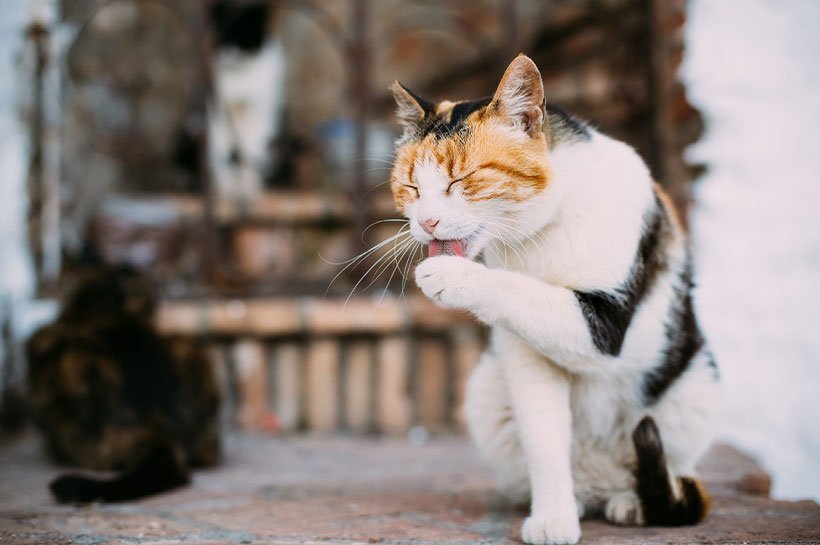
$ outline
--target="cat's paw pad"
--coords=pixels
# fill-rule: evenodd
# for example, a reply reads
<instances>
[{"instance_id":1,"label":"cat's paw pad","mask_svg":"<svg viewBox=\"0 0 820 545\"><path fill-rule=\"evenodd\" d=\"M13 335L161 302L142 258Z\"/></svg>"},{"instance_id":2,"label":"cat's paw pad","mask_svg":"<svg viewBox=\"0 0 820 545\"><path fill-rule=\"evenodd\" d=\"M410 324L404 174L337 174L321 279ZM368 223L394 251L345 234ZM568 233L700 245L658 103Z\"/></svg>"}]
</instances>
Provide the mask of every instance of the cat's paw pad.
<instances>
[{"instance_id":1,"label":"cat's paw pad","mask_svg":"<svg viewBox=\"0 0 820 545\"><path fill-rule=\"evenodd\" d=\"M614 524L621 525L644 525L644 519L643 512L640 500L634 491L627 491L617 494L608 500L605 509L605 516L606 520Z\"/></svg>"},{"instance_id":2,"label":"cat's paw pad","mask_svg":"<svg viewBox=\"0 0 820 545\"><path fill-rule=\"evenodd\" d=\"M443 255L426 259L417 266L415 273L416 283L425 295L432 300L448 308L472 309L479 293L476 276L484 267L461 257Z\"/></svg>"},{"instance_id":3,"label":"cat's paw pad","mask_svg":"<svg viewBox=\"0 0 820 545\"><path fill-rule=\"evenodd\" d=\"M533 514L524 521L521 532L523 541L528 544L535 545L574 545L579 541L581 533L579 520L576 513L561 513Z\"/></svg>"}]
</instances>

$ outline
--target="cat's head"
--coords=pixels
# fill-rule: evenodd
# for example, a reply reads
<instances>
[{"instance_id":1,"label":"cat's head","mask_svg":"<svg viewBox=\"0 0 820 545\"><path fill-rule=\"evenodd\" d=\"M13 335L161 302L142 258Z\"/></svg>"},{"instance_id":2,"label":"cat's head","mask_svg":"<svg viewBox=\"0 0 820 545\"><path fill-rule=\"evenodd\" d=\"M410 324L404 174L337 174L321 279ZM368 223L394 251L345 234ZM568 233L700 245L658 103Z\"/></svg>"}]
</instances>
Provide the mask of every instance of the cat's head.
<instances>
[{"instance_id":1,"label":"cat's head","mask_svg":"<svg viewBox=\"0 0 820 545\"><path fill-rule=\"evenodd\" d=\"M449 252L473 258L492 240L501 239L511 243L531 235L533 231L532 206L535 200L543 197L550 182L551 173L547 155L548 135L543 131L545 98L541 76L533 60L520 54L508 67L493 97L473 101L432 103L421 98L396 81L391 88L398 105L398 117L405 130L397 145L396 159L391 176L391 186L397 207L408 218L411 232L417 240L433 248L445 241L456 250Z\"/></svg>"},{"instance_id":2,"label":"cat's head","mask_svg":"<svg viewBox=\"0 0 820 545\"><path fill-rule=\"evenodd\" d=\"M99 265L85 266L73 273L73 278L68 279L61 315L63 319L71 321L108 321L113 322L124 317L129 317L147 322L151 321L157 305L157 298L153 285L145 274L128 265Z\"/></svg>"}]
</instances>

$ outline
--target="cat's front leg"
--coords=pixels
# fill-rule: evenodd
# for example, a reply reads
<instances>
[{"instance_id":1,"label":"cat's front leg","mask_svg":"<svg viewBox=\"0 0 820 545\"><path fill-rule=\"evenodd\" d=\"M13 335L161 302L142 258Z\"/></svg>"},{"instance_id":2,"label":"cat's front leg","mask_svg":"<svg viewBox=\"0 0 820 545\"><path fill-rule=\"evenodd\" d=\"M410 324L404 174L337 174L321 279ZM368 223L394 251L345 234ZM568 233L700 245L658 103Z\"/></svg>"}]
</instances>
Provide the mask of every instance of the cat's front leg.
<instances>
[{"instance_id":1,"label":"cat's front leg","mask_svg":"<svg viewBox=\"0 0 820 545\"><path fill-rule=\"evenodd\" d=\"M416 270L416 283L428 297L445 307L468 310L485 324L513 331L544 356L573 372L587 370L598 365L604 355L594 344L591 331L574 292L568 288L549 284L541 280L518 272L488 268L483 265L456 256L435 256L420 263Z\"/></svg>"},{"instance_id":2,"label":"cat's front leg","mask_svg":"<svg viewBox=\"0 0 820 545\"><path fill-rule=\"evenodd\" d=\"M532 495L531 513L522 526L522 539L529 544L576 544L580 537L579 515L574 492L570 461L571 441L570 382L565 371L544 358L508 332L495 332L496 350L500 352L521 443L528 466Z\"/></svg>"}]
</instances>

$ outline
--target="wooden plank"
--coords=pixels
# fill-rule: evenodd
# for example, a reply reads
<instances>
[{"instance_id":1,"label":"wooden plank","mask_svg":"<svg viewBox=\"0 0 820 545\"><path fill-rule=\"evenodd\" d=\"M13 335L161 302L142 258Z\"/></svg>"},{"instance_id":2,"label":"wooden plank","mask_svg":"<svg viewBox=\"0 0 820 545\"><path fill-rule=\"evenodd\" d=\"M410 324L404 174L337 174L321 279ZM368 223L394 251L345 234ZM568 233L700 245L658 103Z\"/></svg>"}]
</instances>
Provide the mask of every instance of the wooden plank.
<instances>
[{"instance_id":1,"label":"wooden plank","mask_svg":"<svg viewBox=\"0 0 820 545\"><path fill-rule=\"evenodd\" d=\"M345 409L346 423L350 430L359 433L364 433L369 431L371 427L371 387L372 365L372 350L370 341L355 341L348 345L346 351L345 402Z\"/></svg>"},{"instance_id":2,"label":"wooden plank","mask_svg":"<svg viewBox=\"0 0 820 545\"><path fill-rule=\"evenodd\" d=\"M337 429L339 420L338 409L339 402L338 395L338 383L339 345L337 339L318 339L311 342L308 348L306 361L307 373L307 400L306 409L307 425L310 430L329 432Z\"/></svg>"},{"instance_id":3,"label":"wooden plank","mask_svg":"<svg viewBox=\"0 0 820 545\"><path fill-rule=\"evenodd\" d=\"M412 296L406 298L406 302L409 309L410 318L415 328L425 330L437 331L450 329L454 326L460 324L475 324L475 320L470 314L465 311L461 311L444 309L438 306L425 297L421 296Z\"/></svg>"},{"instance_id":4,"label":"wooden plank","mask_svg":"<svg viewBox=\"0 0 820 545\"><path fill-rule=\"evenodd\" d=\"M377 298L367 297L357 297L346 301L341 299L337 300L307 299L303 301L303 311L307 330L315 334L343 334L398 331L404 327L407 319L403 308L395 301L383 301L380 305Z\"/></svg>"},{"instance_id":5,"label":"wooden plank","mask_svg":"<svg viewBox=\"0 0 820 545\"><path fill-rule=\"evenodd\" d=\"M267 191L246 202L239 202L234 199L222 198L215 203L215 220L222 224L241 223L269 223L273 224L316 223L329 220L342 221L350 221L352 212L349 200L336 195L319 192L291 191ZM151 196L131 195L118 195L117 199L140 205L153 205L172 214L180 221L197 222L203 217L202 198L175 194L156 194ZM371 201L370 211L373 217L381 218L395 216L395 205L389 193L385 192L375 195Z\"/></svg>"},{"instance_id":6,"label":"wooden plank","mask_svg":"<svg viewBox=\"0 0 820 545\"><path fill-rule=\"evenodd\" d=\"M205 321L214 332L233 334L266 335L281 334L285 335L295 333L300 329L301 323L298 303L292 299L279 298L273 299L256 300L252 299L246 301L239 299L225 301L220 304L208 304Z\"/></svg>"},{"instance_id":7,"label":"wooden plank","mask_svg":"<svg viewBox=\"0 0 820 545\"><path fill-rule=\"evenodd\" d=\"M157 315L157 327L165 334L208 334L231 335L290 335L298 333L302 328L300 312L298 301L284 298L268 298L264 299L238 299L203 301L166 301L161 303Z\"/></svg>"},{"instance_id":8,"label":"wooden plank","mask_svg":"<svg viewBox=\"0 0 820 545\"><path fill-rule=\"evenodd\" d=\"M223 335L284 336L306 333L317 335L337 335L360 334L388 335L402 332L410 328L434 331L447 331L457 324L475 324L474 320L465 313L439 308L424 297L409 296L406 303L393 296L387 296L382 300L368 296L351 298L347 303L344 299L324 299L320 297L234 299L202 301L165 301L160 304L157 320L158 329L167 334L210 334Z\"/></svg>"},{"instance_id":9,"label":"wooden plank","mask_svg":"<svg viewBox=\"0 0 820 545\"><path fill-rule=\"evenodd\" d=\"M402 336L395 336L385 338L379 341L376 348L377 380L377 410L376 419L379 431L392 435L404 434L409 429L411 418L411 390L409 382L411 347L409 339Z\"/></svg>"}]
</instances>

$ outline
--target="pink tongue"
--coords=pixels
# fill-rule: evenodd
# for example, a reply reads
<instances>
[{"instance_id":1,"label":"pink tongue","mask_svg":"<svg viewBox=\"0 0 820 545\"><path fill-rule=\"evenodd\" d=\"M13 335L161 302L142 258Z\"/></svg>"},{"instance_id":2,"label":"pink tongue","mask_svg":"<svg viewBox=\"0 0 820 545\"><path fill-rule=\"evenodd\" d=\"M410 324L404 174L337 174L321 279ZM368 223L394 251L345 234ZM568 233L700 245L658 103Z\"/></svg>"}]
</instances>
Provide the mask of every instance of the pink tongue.
<instances>
[{"instance_id":1,"label":"pink tongue","mask_svg":"<svg viewBox=\"0 0 820 545\"><path fill-rule=\"evenodd\" d=\"M439 255L452 255L462 257L466 257L463 242L462 240L439 240L435 239L430 242L428 249L428 257L433 257Z\"/></svg>"}]
</instances>

